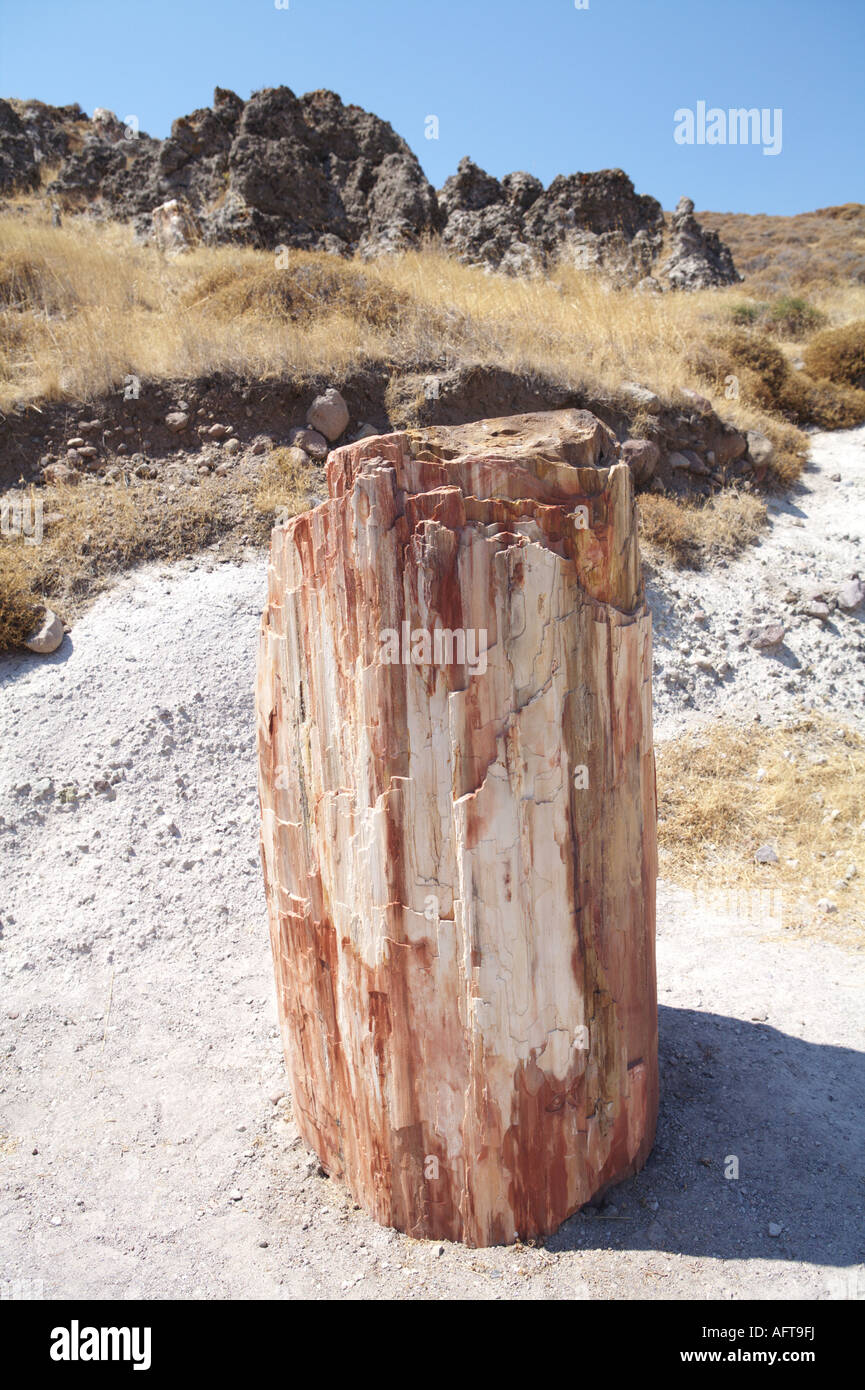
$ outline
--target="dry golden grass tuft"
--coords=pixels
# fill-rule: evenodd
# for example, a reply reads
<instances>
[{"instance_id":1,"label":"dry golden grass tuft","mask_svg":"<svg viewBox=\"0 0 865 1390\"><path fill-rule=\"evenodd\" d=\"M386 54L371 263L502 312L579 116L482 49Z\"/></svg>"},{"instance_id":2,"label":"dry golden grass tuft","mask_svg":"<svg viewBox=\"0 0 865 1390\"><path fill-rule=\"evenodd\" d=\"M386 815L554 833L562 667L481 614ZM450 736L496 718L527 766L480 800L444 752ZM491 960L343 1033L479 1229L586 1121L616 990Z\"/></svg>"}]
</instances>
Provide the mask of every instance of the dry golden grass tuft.
<instances>
[{"instance_id":1,"label":"dry golden grass tuft","mask_svg":"<svg viewBox=\"0 0 865 1390\"><path fill-rule=\"evenodd\" d=\"M241 270L227 264L201 276L183 296L190 308L202 309L224 321L246 316L308 325L316 318L337 312L350 315L373 327L396 329L401 319L412 313L413 305L408 294L384 283L376 276L325 253L293 253L283 251L283 268L263 268L245 265Z\"/></svg>"},{"instance_id":2,"label":"dry golden grass tuft","mask_svg":"<svg viewBox=\"0 0 865 1390\"><path fill-rule=\"evenodd\" d=\"M642 549L650 557L655 550L683 568L700 568L717 556L732 557L756 540L767 519L766 506L753 494L728 491L697 505L649 492L638 497Z\"/></svg>"},{"instance_id":3,"label":"dry golden grass tuft","mask_svg":"<svg viewBox=\"0 0 865 1390\"><path fill-rule=\"evenodd\" d=\"M22 540L0 539L0 652L18 646L35 626L44 606L34 588L33 579L34 566L29 559L30 547L26 547Z\"/></svg>"},{"instance_id":4,"label":"dry golden grass tuft","mask_svg":"<svg viewBox=\"0 0 865 1390\"><path fill-rule=\"evenodd\" d=\"M19 645L48 605L67 622L121 573L143 562L181 559L216 543L237 550L247 543L265 545L276 514L290 516L305 508L319 473L284 467L277 450L261 475L208 476L195 485L170 491L159 484L54 486L39 490L46 521L42 543L29 546L22 537L0 537L0 651Z\"/></svg>"},{"instance_id":5,"label":"dry golden grass tuft","mask_svg":"<svg viewBox=\"0 0 865 1390\"><path fill-rule=\"evenodd\" d=\"M307 463L300 462L300 451L289 449L273 449L263 470L255 495L255 504L258 510L272 517L288 517L296 515L308 505L308 498L318 490L326 491L323 468Z\"/></svg>"},{"instance_id":6,"label":"dry golden grass tuft","mask_svg":"<svg viewBox=\"0 0 865 1390\"><path fill-rule=\"evenodd\" d=\"M720 723L656 748L659 796L659 871L663 878L710 893L740 887L782 890L784 926L793 932L809 931L862 947L865 941L865 739L855 730L814 714L782 727L768 728ZM766 843L774 848L778 862L766 865L755 863L755 852ZM837 913L823 913L815 906L821 898L837 904Z\"/></svg>"}]
</instances>

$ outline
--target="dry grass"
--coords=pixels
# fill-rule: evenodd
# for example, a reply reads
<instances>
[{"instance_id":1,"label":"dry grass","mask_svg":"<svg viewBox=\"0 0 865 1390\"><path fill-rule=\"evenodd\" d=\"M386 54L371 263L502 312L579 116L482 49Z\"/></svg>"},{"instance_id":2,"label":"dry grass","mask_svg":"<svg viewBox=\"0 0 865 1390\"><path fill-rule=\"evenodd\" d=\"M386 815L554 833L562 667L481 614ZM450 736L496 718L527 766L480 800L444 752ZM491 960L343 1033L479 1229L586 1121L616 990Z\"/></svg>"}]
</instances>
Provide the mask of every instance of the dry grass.
<instances>
[{"instance_id":1,"label":"dry grass","mask_svg":"<svg viewBox=\"0 0 865 1390\"><path fill-rule=\"evenodd\" d=\"M41 602L33 581L35 565L31 559L31 548L20 539L12 540L0 539L0 652L18 645L35 626L44 606Z\"/></svg>"},{"instance_id":2,"label":"dry grass","mask_svg":"<svg viewBox=\"0 0 865 1390\"><path fill-rule=\"evenodd\" d=\"M295 516L307 506L309 497L318 489L325 491L324 470L312 464L299 462L300 451L289 449L276 449L270 454L255 493L255 505L258 510L271 518Z\"/></svg>"},{"instance_id":3,"label":"dry grass","mask_svg":"<svg viewBox=\"0 0 865 1390\"><path fill-rule=\"evenodd\" d=\"M95 401L134 374L144 380L189 380L219 371L267 381L341 375L368 362L387 363L393 374L472 362L550 378L599 398L614 396L623 381L639 381L673 402L684 387L698 387L738 428L763 430L775 442L774 478L781 485L794 481L803 466L808 441L791 423L813 413L821 422L847 423L860 407L860 391L791 374L788 358L796 343L777 344L777 336L865 318L865 287L830 286L802 303L788 299L771 311L773 361L711 343L724 332L750 344L758 335L730 327L744 301L741 289L655 296L611 289L595 276L564 266L548 278L510 279L463 266L430 247L368 264L311 253L269 254L242 247L200 248L174 258L134 242L130 228L67 215L62 228L53 228L37 197L19 200L26 213L0 215L0 407L44 400ZM38 548L0 539L0 647L19 639L43 597L69 611L113 573L146 559L185 555L223 536L265 535L263 508L296 510L310 483L274 457L263 479L207 479L172 493L159 484L44 492L45 510L63 513ZM705 507L683 506L659 496L642 499L644 538L686 564L700 564L713 554L734 554L762 525L762 507L754 497L729 495ZM725 399L725 373L732 365L743 381L738 400ZM772 376L779 363L787 386L780 392Z\"/></svg>"},{"instance_id":4,"label":"dry grass","mask_svg":"<svg viewBox=\"0 0 865 1390\"><path fill-rule=\"evenodd\" d=\"M736 266L746 277L749 288L772 293L796 293L802 291L824 291L858 285L865 289L865 205L851 203L789 217L701 212L696 215L703 226L717 231L732 250Z\"/></svg>"},{"instance_id":5,"label":"dry grass","mask_svg":"<svg viewBox=\"0 0 865 1390\"><path fill-rule=\"evenodd\" d=\"M659 551L680 567L701 568L714 557L732 557L756 540L766 523L766 507L754 494L729 491L698 505L651 493L642 494L638 499L642 548L650 557L653 550Z\"/></svg>"},{"instance_id":6,"label":"dry grass","mask_svg":"<svg viewBox=\"0 0 865 1390\"><path fill-rule=\"evenodd\" d=\"M183 298L190 308L203 310L224 322L247 316L274 323L291 322L309 325L324 314L349 314L365 324L379 328L397 328L401 319L410 317L413 309L412 301L406 293L384 283L375 275L323 253L308 253L293 258L286 256L285 269L223 265L196 280Z\"/></svg>"},{"instance_id":7,"label":"dry grass","mask_svg":"<svg viewBox=\"0 0 865 1390\"><path fill-rule=\"evenodd\" d=\"M863 946L865 934L865 736L817 715L775 729L717 724L705 732L687 735L657 749L659 800L659 864L661 877L708 893L743 888L781 890L784 924L790 931L814 931ZM767 843L774 848L779 862L767 865L755 863L755 851ZM837 903L838 913L824 914L815 908L821 898Z\"/></svg>"},{"instance_id":8,"label":"dry grass","mask_svg":"<svg viewBox=\"0 0 865 1390\"><path fill-rule=\"evenodd\" d=\"M320 473L285 466L280 456L287 451L276 451L261 475L207 476L194 485L171 490L162 484L145 482L107 487L92 485L46 487L30 495L42 501L46 528L40 545L28 545L22 537L0 537L0 651L20 643L48 605L67 622L121 573L145 561L176 560L220 543L236 550L247 544L265 545L276 516L291 516L304 509Z\"/></svg>"},{"instance_id":9,"label":"dry grass","mask_svg":"<svg viewBox=\"0 0 865 1390\"><path fill-rule=\"evenodd\" d=\"M33 209L28 217L0 216L0 302L9 308L0 331L0 408L17 401L70 398L88 401L117 388L128 373L144 379L188 379L222 369L264 379L340 372L374 359L408 370L418 364L471 361L548 375L570 386L612 392L625 380L638 380L668 399L684 386L700 385L689 362L689 350L726 323L743 293L735 288L689 294L643 295L608 288L598 277L565 266L548 278L511 279L461 265L432 247L368 264L297 251L277 256L247 248L199 248L173 259L133 241L130 228L68 216L62 228L53 228ZM766 428L766 412L756 400L725 401L722 383L713 393L720 411L744 427ZM845 322L838 292L828 322Z\"/></svg>"}]
</instances>

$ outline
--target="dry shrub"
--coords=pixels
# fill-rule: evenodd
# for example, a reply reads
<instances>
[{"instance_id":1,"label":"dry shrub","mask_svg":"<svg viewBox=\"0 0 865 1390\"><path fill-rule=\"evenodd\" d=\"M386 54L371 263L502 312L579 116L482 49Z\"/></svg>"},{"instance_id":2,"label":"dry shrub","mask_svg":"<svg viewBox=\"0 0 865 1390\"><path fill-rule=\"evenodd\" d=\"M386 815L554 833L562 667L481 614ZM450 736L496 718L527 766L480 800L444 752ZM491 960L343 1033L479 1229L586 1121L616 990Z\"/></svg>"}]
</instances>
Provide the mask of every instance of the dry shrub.
<instances>
[{"instance_id":1,"label":"dry shrub","mask_svg":"<svg viewBox=\"0 0 865 1390\"><path fill-rule=\"evenodd\" d=\"M0 652L18 646L35 626L44 608L39 595L34 588L34 565L32 557L32 548L26 546L21 538L0 539Z\"/></svg>"},{"instance_id":2,"label":"dry shrub","mask_svg":"<svg viewBox=\"0 0 865 1390\"><path fill-rule=\"evenodd\" d=\"M865 387L865 320L859 320L819 333L807 346L804 356L806 368L812 377L851 387Z\"/></svg>"},{"instance_id":3,"label":"dry shrub","mask_svg":"<svg viewBox=\"0 0 865 1390\"><path fill-rule=\"evenodd\" d=\"M714 340L721 352L715 360L715 370L724 380L731 371L739 380L740 393L746 392L749 398L764 409L776 409L790 368L783 353L766 335L739 330L720 335Z\"/></svg>"},{"instance_id":4,"label":"dry shrub","mask_svg":"<svg viewBox=\"0 0 865 1390\"><path fill-rule=\"evenodd\" d=\"M865 421L865 390L839 385L827 380L813 381L807 372L790 372L781 394L779 404L788 418L799 424L814 424L826 430L855 427Z\"/></svg>"},{"instance_id":5,"label":"dry shrub","mask_svg":"<svg viewBox=\"0 0 865 1390\"><path fill-rule=\"evenodd\" d=\"M754 427L765 433L772 443L775 451L770 466L770 472L773 482L782 488L788 488L801 476L809 455L809 438L795 426L770 415L765 414L747 423L748 428Z\"/></svg>"},{"instance_id":6,"label":"dry shrub","mask_svg":"<svg viewBox=\"0 0 865 1390\"><path fill-rule=\"evenodd\" d=\"M730 313L731 322L738 327L760 328L782 338L801 340L827 323L827 315L801 296L783 295L770 302L750 300L733 306Z\"/></svg>"},{"instance_id":7,"label":"dry shrub","mask_svg":"<svg viewBox=\"0 0 865 1390\"><path fill-rule=\"evenodd\" d=\"M865 736L816 714L782 727L720 723L657 747L660 869L662 876L681 884L713 886L759 885L783 890L787 926L813 925L817 899L836 900L838 917L820 917L821 927L855 928L860 946L865 918L865 878L857 871L847 877L850 865L861 864L865 840ZM763 844L771 844L779 858L777 864L756 864L754 854Z\"/></svg>"},{"instance_id":8,"label":"dry shrub","mask_svg":"<svg viewBox=\"0 0 865 1390\"><path fill-rule=\"evenodd\" d=\"M802 339L815 332L826 323L826 314L814 307L805 297L792 295L782 295L769 305L765 321L767 328L782 337L793 339Z\"/></svg>"},{"instance_id":9,"label":"dry shrub","mask_svg":"<svg viewBox=\"0 0 865 1390\"><path fill-rule=\"evenodd\" d=\"M865 392L827 380L815 381L808 373L794 369L780 348L765 335L743 329L716 336L691 359L697 370L715 389L732 374L738 379L740 395L764 411L784 418L796 425L814 424L827 429L854 427L865 420ZM773 471L781 482L787 480L773 465ZM825 335L821 334L812 341L817 344Z\"/></svg>"},{"instance_id":10,"label":"dry shrub","mask_svg":"<svg viewBox=\"0 0 865 1390\"><path fill-rule=\"evenodd\" d=\"M317 489L324 490L324 469L311 463L299 462L301 451L283 448L272 451L263 470L255 498L255 504L259 511L270 514L277 513L285 519L306 509L310 499Z\"/></svg>"},{"instance_id":11,"label":"dry shrub","mask_svg":"<svg viewBox=\"0 0 865 1390\"><path fill-rule=\"evenodd\" d=\"M375 327L395 327L400 319L411 313L412 301L407 293L382 282L373 272L366 272L325 253L295 252L284 268L270 269L223 266L201 278L185 295L185 302L191 307L202 308L223 320L246 315L304 323L332 312L348 313Z\"/></svg>"},{"instance_id":12,"label":"dry shrub","mask_svg":"<svg viewBox=\"0 0 865 1390\"><path fill-rule=\"evenodd\" d=\"M766 521L766 507L758 498L750 494L729 491L700 504L680 501L655 493L640 494L638 501L642 541L649 548L655 548L680 567L699 569L718 556L731 557L756 540Z\"/></svg>"}]
</instances>

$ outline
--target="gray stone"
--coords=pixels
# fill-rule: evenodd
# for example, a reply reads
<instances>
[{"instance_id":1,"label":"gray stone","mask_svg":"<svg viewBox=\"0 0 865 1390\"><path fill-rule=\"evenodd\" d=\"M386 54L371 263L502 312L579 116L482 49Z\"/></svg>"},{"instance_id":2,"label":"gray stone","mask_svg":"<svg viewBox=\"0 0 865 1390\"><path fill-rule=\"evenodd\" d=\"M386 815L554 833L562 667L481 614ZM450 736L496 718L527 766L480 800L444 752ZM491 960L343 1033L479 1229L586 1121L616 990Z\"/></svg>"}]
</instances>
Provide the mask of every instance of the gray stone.
<instances>
[{"instance_id":1,"label":"gray stone","mask_svg":"<svg viewBox=\"0 0 865 1390\"><path fill-rule=\"evenodd\" d=\"M747 439L748 453L755 466L769 466L774 458L774 446L769 438L761 432L753 430L747 430Z\"/></svg>"},{"instance_id":2,"label":"gray stone","mask_svg":"<svg viewBox=\"0 0 865 1390\"><path fill-rule=\"evenodd\" d=\"M865 600L865 584L858 578L853 578L844 582L837 591L837 601L840 608L845 611L852 612Z\"/></svg>"},{"instance_id":3,"label":"gray stone","mask_svg":"<svg viewBox=\"0 0 865 1390\"><path fill-rule=\"evenodd\" d=\"M660 413L661 403L659 397L653 392L638 383L627 381L620 384L620 393L627 398L629 402L638 408L653 414Z\"/></svg>"},{"instance_id":4,"label":"gray stone","mask_svg":"<svg viewBox=\"0 0 865 1390\"><path fill-rule=\"evenodd\" d=\"M660 454L658 447L653 441L645 439L630 439L623 444L621 452L622 461L628 464L636 483L645 484L649 482L653 476L659 460Z\"/></svg>"},{"instance_id":5,"label":"gray stone","mask_svg":"<svg viewBox=\"0 0 865 1390\"><path fill-rule=\"evenodd\" d=\"M313 401L307 412L307 423L313 430L317 431L332 443L343 434L349 422L349 411L345 401L339 391L331 386Z\"/></svg>"},{"instance_id":6,"label":"gray stone","mask_svg":"<svg viewBox=\"0 0 865 1390\"><path fill-rule=\"evenodd\" d=\"M59 648L64 638L64 630L62 622L56 614L47 608L40 626L28 635L24 642L24 646L32 652L39 654L50 654Z\"/></svg>"},{"instance_id":7,"label":"gray stone","mask_svg":"<svg viewBox=\"0 0 865 1390\"><path fill-rule=\"evenodd\" d=\"M291 431L289 437L290 444L299 448L312 459L323 462L327 457L328 451L328 444L326 438L316 430L305 428L296 428Z\"/></svg>"},{"instance_id":8,"label":"gray stone","mask_svg":"<svg viewBox=\"0 0 865 1390\"><path fill-rule=\"evenodd\" d=\"M828 620L830 612L828 604L819 600L812 600L805 604L803 610L806 615L818 619L822 622Z\"/></svg>"},{"instance_id":9,"label":"gray stone","mask_svg":"<svg viewBox=\"0 0 865 1390\"><path fill-rule=\"evenodd\" d=\"M778 856L772 845L765 844L758 848L755 854L755 862L763 864L773 864L778 862Z\"/></svg>"},{"instance_id":10,"label":"gray stone","mask_svg":"<svg viewBox=\"0 0 865 1390\"><path fill-rule=\"evenodd\" d=\"M745 634L745 641L756 650L770 650L779 646L784 641L785 629L782 624L774 622L763 625L750 627Z\"/></svg>"}]
</instances>

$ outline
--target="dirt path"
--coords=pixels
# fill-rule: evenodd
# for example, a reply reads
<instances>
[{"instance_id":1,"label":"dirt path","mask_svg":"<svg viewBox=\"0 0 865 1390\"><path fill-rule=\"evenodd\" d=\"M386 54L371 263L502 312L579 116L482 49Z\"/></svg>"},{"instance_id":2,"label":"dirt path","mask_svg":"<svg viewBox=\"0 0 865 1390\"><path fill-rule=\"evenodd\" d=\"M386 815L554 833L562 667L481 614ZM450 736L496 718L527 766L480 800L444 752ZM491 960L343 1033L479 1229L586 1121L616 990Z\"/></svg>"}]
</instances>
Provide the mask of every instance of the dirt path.
<instances>
[{"instance_id":1,"label":"dirt path","mask_svg":"<svg viewBox=\"0 0 865 1390\"><path fill-rule=\"evenodd\" d=\"M0 659L0 954L3 1073L0 1083L0 1283L56 1297L668 1298L865 1296L863 1192L865 957L823 943L782 941L758 924L696 909L664 884L659 889L659 971L663 1101L657 1146L644 1173L610 1193L605 1207L573 1217L543 1248L476 1251L408 1239L375 1226L336 1183L318 1175L296 1134L283 1082L259 864L251 692L265 566L259 557L242 566L187 563L169 571L143 570L96 603L54 657ZM863 433L828 443L840 447L861 513ZM720 612L729 585L742 603L733 565L699 593L704 611ZM800 506L823 507L823 474L809 475ZM821 542L827 567L854 568L828 536ZM738 563L745 573L776 569L753 555ZM771 541L787 559L780 518ZM729 1156L739 1159L738 1179L723 1176Z\"/></svg>"}]
</instances>

